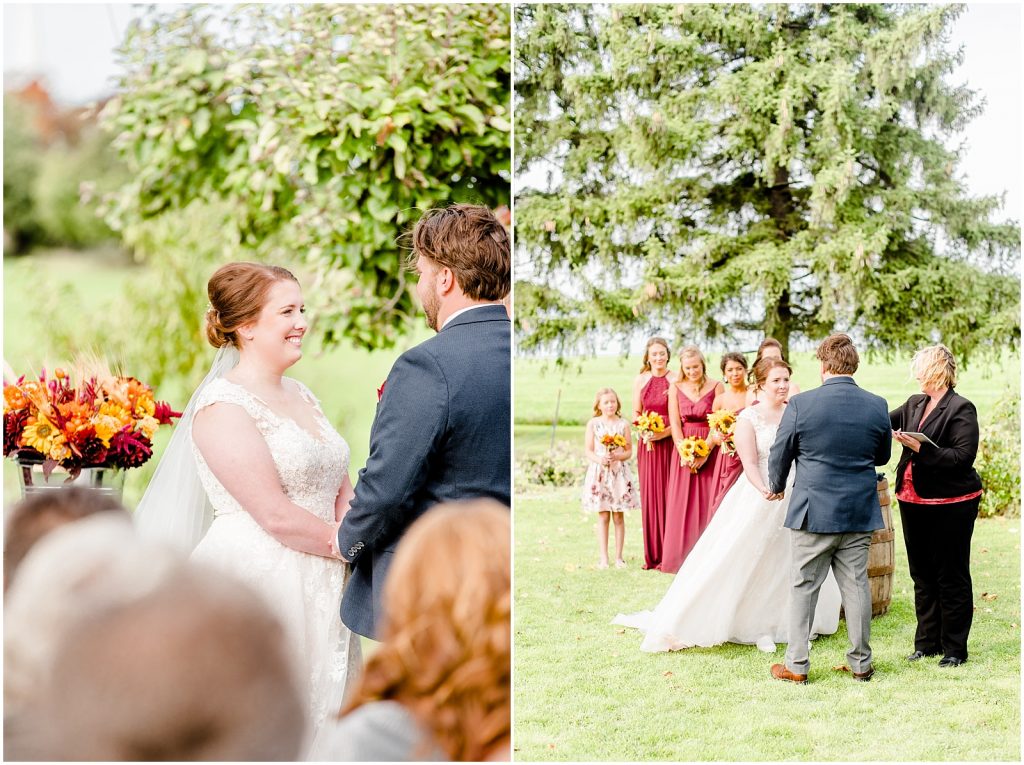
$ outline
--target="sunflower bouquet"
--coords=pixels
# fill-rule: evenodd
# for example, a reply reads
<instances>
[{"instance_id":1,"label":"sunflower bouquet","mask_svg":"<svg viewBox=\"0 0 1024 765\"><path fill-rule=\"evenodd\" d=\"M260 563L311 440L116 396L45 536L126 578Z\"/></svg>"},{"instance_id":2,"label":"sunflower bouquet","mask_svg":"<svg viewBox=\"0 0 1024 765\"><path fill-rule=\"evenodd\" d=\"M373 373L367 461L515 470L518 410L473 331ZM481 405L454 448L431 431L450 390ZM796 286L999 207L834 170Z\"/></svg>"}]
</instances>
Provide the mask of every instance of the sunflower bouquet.
<instances>
[{"instance_id":1,"label":"sunflower bouquet","mask_svg":"<svg viewBox=\"0 0 1024 765\"><path fill-rule=\"evenodd\" d=\"M653 436L664 432L666 426L664 421L659 413L651 411L644 411L634 420L632 424L636 428L638 439L645 443L647 452L653 450Z\"/></svg>"},{"instance_id":2,"label":"sunflower bouquet","mask_svg":"<svg viewBox=\"0 0 1024 765\"><path fill-rule=\"evenodd\" d=\"M600 443L610 450L616 448L624 448L627 446L627 442L625 438L622 434L606 434L600 438Z\"/></svg>"},{"instance_id":3,"label":"sunflower bouquet","mask_svg":"<svg viewBox=\"0 0 1024 765\"><path fill-rule=\"evenodd\" d=\"M75 383L64 369L57 368L50 377L44 369L36 380L28 380L23 376L13 383L4 380L4 455L26 462L42 462L47 477L58 466L67 470L73 479L86 467L113 467L125 469L143 465L152 455L152 439L159 426L169 424L182 413L173 411L167 403L156 401L151 388L134 377L116 376L107 371L81 371Z\"/></svg>"},{"instance_id":4,"label":"sunflower bouquet","mask_svg":"<svg viewBox=\"0 0 1024 765\"><path fill-rule=\"evenodd\" d=\"M691 436L684 439L677 444L677 449L680 455L680 466L689 466L691 473L696 474L699 468L695 466L695 460L708 456L710 452L710 448L707 442L701 437Z\"/></svg>"},{"instance_id":5,"label":"sunflower bouquet","mask_svg":"<svg viewBox=\"0 0 1024 765\"><path fill-rule=\"evenodd\" d=\"M721 446L722 451L726 454L732 455L736 453L736 449L734 441L735 426L737 421L737 414L727 409L722 409L717 411L710 413L707 418L711 430L719 434L722 437Z\"/></svg>"}]
</instances>

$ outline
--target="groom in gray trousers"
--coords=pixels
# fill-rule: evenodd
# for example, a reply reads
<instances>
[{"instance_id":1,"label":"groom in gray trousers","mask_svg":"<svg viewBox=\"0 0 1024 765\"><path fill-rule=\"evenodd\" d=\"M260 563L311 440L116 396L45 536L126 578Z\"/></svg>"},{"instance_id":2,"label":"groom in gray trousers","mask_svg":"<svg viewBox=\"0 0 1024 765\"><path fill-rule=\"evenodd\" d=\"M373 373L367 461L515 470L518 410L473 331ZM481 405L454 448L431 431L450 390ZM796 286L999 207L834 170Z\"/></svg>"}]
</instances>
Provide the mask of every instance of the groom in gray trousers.
<instances>
[{"instance_id":1,"label":"groom in gray trousers","mask_svg":"<svg viewBox=\"0 0 1024 765\"><path fill-rule=\"evenodd\" d=\"M849 336L835 333L822 342L815 353L821 364L822 387L793 396L784 413L769 458L769 489L774 499L781 499L791 466L796 463L795 483L784 525L790 529L792 590L785 664L771 665L773 678L804 684L808 681L810 631L819 591L831 566L841 593L850 644L847 660L854 679L867 682L873 674L870 645L871 598L867 572L868 553L872 531L884 527L877 492L876 467L888 464L891 451L891 432L887 401L858 387L852 376L860 364L857 352Z\"/></svg>"}]
</instances>

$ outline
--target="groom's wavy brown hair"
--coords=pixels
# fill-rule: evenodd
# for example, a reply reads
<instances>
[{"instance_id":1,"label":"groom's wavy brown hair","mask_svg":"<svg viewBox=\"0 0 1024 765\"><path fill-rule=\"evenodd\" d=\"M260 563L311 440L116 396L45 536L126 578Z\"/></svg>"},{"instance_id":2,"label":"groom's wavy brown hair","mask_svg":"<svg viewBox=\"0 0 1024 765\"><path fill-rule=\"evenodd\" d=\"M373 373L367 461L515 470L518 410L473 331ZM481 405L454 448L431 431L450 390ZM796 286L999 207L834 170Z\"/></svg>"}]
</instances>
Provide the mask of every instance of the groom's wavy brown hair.
<instances>
[{"instance_id":1,"label":"groom's wavy brown hair","mask_svg":"<svg viewBox=\"0 0 1024 765\"><path fill-rule=\"evenodd\" d=\"M859 364L859 355L850 337L846 334L838 333L831 335L821 342L816 351L816 357L822 364L825 372L838 375L852 375L857 371Z\"/></svg>"},{"instance_id":2,"label":"groom's wavy brown hair","mask_svg":"<svg viewBox=\"0 0 1024 765\"><path fill-rule=\"evenodd\" d=\"M399 546L385 584L382 644L367 662L359 685L342 711L342 715L373 701L392 700L402 704L433 737L411 759L424 758L433 743L454 761L477 761L492 757L510 742L511 727L511 528L508 508L488 498L436 505L409 529Z\"/></svg>"},{"instance_id":3,"label":"groom's wavy brown hair","mask_svg":"<svg viewBox=\"0 0 1024 765\"><path fill-rule=\"evenodd\" d=\"M511 284L511 265L510 242L508 232L488 207L476 205L457 204L446 207L428 210L413 228L410 266L421 255L452 271L463 294L472 300L485 301L498 301L508 296Z\"/></svg>"}]
</instances>

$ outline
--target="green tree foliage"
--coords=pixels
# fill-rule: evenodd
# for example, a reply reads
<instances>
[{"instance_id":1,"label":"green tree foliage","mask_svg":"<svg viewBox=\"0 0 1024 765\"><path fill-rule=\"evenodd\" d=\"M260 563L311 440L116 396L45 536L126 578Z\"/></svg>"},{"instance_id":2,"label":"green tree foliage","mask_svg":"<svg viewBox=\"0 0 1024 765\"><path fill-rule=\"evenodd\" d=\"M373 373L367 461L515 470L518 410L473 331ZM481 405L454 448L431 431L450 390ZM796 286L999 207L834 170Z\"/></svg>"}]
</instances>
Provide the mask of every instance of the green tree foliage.
<instances>
[{"instance_id":1,"label":"green tree foliage","mask_svg":"<svg viewBox=\"0 0 1024 765\"><path fill-rule=\"evenodd\" d=\"M111 147L109 137L94 127L85 128L76 145L55 144L41 155L34 187L34 197L39 223L45 231L48 240L79 248L90 247L116 238L114 233L98 214L98 201L103 194L112 191L127 180L126 170Z\"/></svg>"},{"instance_id":2,"label":"green tree foliage","mask_svg":"<svg viewBox=\"0 0 1024 765\"><path fill-rule=\"evenodd\" d=\"M962 53L948 51L948 30L963 7L943 5L517 5L516 78L516 173L548 173L549 189L521 191L516 204L517 265L526 276L516 284L519 347L563 350L596 332L674 329L678 337L734 340L746 332L776 336L787 347L791 337L819 338L832 330L853 331L871 350L904 351L941 339L962 359L1019 345L1019 230L1015 221L993 222L1001 201L996 197L972 198L957 171L958 150L946 148L959 129L982 109L971 89L947 82Z\"/></svg>"},{"instance_id":3,"label":"green tree foliage","mask_svg":"<svg viewBox=\"0 0 1024 765\"><path fill-rule=\"evenodd\" d=\"M102 116L131 170L131 181L108 200L107 220L161 275L159 286L139 297L138 324L159 328L165 316L193 312L168 343L202 352L199 324L206 302L195 303L195 280L203 284L215 265L230 259L262 260L292 267L305 277L306 297L326 345L346 338L365 348L389 347L409 328L416 310L399 239L426 208L458 202L506 205L510 198L510 16L503 5L311 5L287 6L243 5L226 14L195 5L173 15L155 14L132 27L121 52L126 73ZM180 279L179 268L189 257L190 225L213 218L216 223L202 232L204 258L193 264L200 277Z\"/></svg>"},{"instance_id":4,"label":"green tree foliage","mask_svg":"<svg viewBox=\"0 0 1024 765\"><path fill-rule=\"evenodd\" d=\"M39 159L41 148L35 137L31 123L32 109L5 94L3 102L3 223L6 242L9 236L14 252L23 252L41 238L42 230L38 221L34 195L35 182L39 172Z\"/></svg>"}]
</instances>

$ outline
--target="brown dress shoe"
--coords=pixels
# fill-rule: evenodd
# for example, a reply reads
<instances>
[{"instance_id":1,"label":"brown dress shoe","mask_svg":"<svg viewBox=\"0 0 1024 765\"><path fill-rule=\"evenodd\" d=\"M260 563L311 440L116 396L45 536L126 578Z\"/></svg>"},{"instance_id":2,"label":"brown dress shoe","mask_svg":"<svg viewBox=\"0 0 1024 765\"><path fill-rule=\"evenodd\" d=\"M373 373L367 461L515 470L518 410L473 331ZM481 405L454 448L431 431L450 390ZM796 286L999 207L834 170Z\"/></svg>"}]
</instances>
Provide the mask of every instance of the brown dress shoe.
<instances>
[{"instance_id":1,"label":"brown dress shoe","mask_svg":"<svg viewBox=\"0 0 1024 765\"><path fill-rule=\"evenodd\" d=\"M865 682L870 681L873 676L875 671L873 666L869 666L867 670L863 672L854 672L852 673L854 680Z\"/></svg>"},{"instance_id":2,"label":"brown dress shoe","mask_svg":"<svg viewBox=\"0 0 1024 765\"><path fill-rule=\"evenodd\" d=\"M843 664L832 668L835 670L852 674L853 679L862 682L870 681L875 672L873 665L863 672L853 672L848 665Z\"/></svg>"},{"instance_id":3,"label":"brown dress shoe","mask_svg":"<svg viewBox=\"0 0 1024 765\"><path fill-rule=\"evenodd\" d=\"M773 678L778 680L782 680L799 684L807 684L807 674L797 674L792 672L783 664L773 664L770 669L770 673Z\"/></svg>"}]
</instances>

